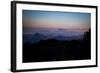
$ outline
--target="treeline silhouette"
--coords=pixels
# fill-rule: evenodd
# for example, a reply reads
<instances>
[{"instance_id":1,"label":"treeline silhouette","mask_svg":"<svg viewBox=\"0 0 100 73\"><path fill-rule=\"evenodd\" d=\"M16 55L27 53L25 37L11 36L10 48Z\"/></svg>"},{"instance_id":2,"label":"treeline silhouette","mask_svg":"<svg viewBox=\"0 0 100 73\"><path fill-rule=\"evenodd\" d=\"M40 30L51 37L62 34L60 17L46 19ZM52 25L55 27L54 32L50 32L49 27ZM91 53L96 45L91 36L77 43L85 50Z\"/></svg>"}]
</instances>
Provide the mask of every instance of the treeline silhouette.
<instances>
[{"instance_id":1,"label":"treeline silhouette","mask_svg":"<svg viewBox=\"0 0 100 73\"><path fill-rule=\"evenodd\" d=\"M71 60L75 60L90 59L91 57L91 39L90 41L91 34L90 29L88 33L87 31L84 36L83 40L79 40L65 41L59 41L54 39L42 40L39 42L34 44L24 43L23 44L23 62L39 62L52 61L56 61Z\"/></svg>"}]
</instances>

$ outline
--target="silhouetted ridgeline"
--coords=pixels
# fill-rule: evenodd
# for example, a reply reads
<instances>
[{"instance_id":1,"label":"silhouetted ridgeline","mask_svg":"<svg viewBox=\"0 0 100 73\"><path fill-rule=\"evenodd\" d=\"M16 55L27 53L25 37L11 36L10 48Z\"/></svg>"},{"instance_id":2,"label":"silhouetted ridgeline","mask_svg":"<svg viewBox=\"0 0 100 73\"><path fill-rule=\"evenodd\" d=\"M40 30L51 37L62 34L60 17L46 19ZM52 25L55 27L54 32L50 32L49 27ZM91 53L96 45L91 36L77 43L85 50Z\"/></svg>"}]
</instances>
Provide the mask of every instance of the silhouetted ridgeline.
<instances>
[{"instance_id":1,"label":"silhouetted ridgeline","mask_svg":"<svg viewBox=\"0 0 100 73\"><path fill-rule=\"evenodd\" d=\"M69 60L77 60L88 59L92 58L90 56L91 52L90 54L91 49L90 49L91 47L90 46L91 40L90 42L91 37L90 39L91 35L90 37L91 34L89 29L89 32L86 32L84 36L84 39L83 40L79 40L65 41L57 40L53 39L43 40L39 41L38 43L32 44L27 43L23 44L23 62L35 62L50 61L54 61Z\"/></svg>"}]
</instances>

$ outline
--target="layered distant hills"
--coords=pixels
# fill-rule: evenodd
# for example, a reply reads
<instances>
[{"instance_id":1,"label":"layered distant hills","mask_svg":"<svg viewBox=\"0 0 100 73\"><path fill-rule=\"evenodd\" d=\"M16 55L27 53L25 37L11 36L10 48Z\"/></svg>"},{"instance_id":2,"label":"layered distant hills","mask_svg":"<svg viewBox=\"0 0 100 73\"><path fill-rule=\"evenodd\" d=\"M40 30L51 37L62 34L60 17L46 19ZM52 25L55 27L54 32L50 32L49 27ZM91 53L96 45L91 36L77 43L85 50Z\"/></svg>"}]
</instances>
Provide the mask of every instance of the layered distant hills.
<instances>
[{"instance_id":1,"label":"layered distant hills","mask_svg":"<svg viewBox=\"0 0 100 73\"><path fill-rule=\"evenodd\" d=\"M91 59L91 32L89 31L90 32L85 32L83 36L82 37L81 36L82 40L78 40L80 39L80 36L76 36L77 37L79 38L75 38L75 37L74 35L74 39L72 35L72 38L70 35L69 39L67 35L66 37L64 36L52 36L52 34L49 38L49 36L45 36L41 34L37 33L34 34L30 36L28 35L29 36L24 36L23 51L23 60L24 64L26 62L39 62L52 61L56 61L71 60L81 60L86 59L84 60Z\"/></svg>"},{"instance_id":2,"label":"layered distant hills","mask_svg":"<svg viewBox=\"0 0 100 73\"><path fill-rule=\"evenodd\" d=\"M77 40L82 40L84 36L84 33L79 32L81 33L77 32L73 33L71 32L65 32L69 34L68 35L64 34L44 34L40 33L28 34L24 34L23 37L23 41L24 43L28 43L33 44L39 42L41 40L46 40L53 39L62 41L66 41ZM48 31L48 33L49 33L49 32Z\"/></svg>"}]
</instances>

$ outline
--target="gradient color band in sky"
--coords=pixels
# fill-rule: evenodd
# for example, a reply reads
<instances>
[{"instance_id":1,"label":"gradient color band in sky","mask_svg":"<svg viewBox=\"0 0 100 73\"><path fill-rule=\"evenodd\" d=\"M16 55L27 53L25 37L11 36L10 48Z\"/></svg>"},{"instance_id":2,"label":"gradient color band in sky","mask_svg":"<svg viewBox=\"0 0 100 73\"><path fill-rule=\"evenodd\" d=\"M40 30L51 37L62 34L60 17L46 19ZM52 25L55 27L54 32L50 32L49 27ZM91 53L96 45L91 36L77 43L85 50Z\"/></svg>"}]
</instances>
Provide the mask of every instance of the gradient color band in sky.
<instances>
[{"instance_id":1,"label":"gradient color band in sky","mask_svg":"<svg viewBox=\"0 0 100 73\"><path fill-rule=\"evenodd\" d=\"M30 10L23 10L23 24L24 28L48 28L63 29L73 29L71 30L78 29L84 29L85 30L90 28L90 24L91 20L90 22L91 18L90 20L91 16L90 13L86 13L72 12L66 12L52 11L44 11Z\"/></svg>"}]
</instances>

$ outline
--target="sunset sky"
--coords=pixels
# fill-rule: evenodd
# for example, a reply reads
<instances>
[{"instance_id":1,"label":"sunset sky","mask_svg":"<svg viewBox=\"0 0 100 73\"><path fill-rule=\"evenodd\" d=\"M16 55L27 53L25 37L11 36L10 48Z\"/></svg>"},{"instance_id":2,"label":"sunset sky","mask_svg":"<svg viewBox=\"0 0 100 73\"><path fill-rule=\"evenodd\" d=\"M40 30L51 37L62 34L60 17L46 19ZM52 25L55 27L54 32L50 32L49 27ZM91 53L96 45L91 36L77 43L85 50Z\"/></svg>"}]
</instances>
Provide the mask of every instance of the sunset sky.
<instances>
[{"instance_id":1,"label":"sunset sky","mask_svg":"<svg viewBox=\"0 0 100 73\"><path fill-rule=\"evenodd\" d=\"M90 28L90 17L91 19L90 15L91 17L90 13L84 13L70 12L64 12L50 11L43 11L29 10L23 10L23 27L27 29L36 28L42 28L57 29L63 29L76 30L74 29L81 30L86 30Z\"/></svg>"}]
</instances>

